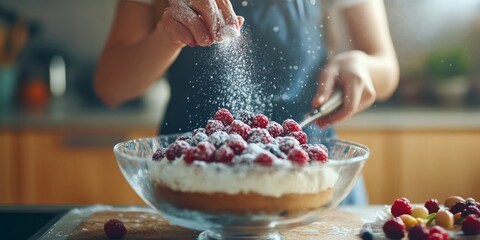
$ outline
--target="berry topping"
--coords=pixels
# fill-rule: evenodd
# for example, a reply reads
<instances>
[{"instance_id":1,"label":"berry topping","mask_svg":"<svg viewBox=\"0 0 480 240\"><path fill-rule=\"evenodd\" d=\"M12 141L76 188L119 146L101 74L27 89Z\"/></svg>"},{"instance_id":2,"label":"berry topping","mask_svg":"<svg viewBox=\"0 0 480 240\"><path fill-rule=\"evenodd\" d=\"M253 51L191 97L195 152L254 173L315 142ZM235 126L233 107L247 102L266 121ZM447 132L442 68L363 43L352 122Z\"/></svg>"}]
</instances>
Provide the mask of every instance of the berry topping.
<instances>
[{"instance_id":1,"label":"berry topping","mask_svg":"<svg viewBox=\"0 0 480 240\"><path fill-rule=\"evenodd\" d=\"M192 146L196 146L197 145L201 142L204 141L208 141L209 137L204 133L203 132L199 132L193 136L190 142Z\"/></svg>"},{"instance_id":2,"label":"berry topping","mask_svg":"<svg viewBox=\"0 0 480 240\"><path fill-rule=\"evenodd\" d=\"M228 126L229 125L233 122L234 119L232 114L227 109L223 108L217 111L214 116L214 120L217 120L222 122L224 126Z\"/></svg>"},{"instance_id":3,"label":"berry topping","mask_svg":"<svg viewBox=\"0 0 480 240\"><path fill-rule=\"evenodd\" d=\"M209 161L213 158L213 154L214 154L216 150L214 145L211 143L206 141L202 141L195 147L191 147L187 149L183 157L186 163L189 164L196 160L201 161Z\"/></svg>"},{"instance_id":4,"label":"berry topping","mask_svg":"<svg viewBox=\"0 0 480 240\"><path fill-rule=\"evenodd\" d=\"M424 205L428 210L429 214L435 213L439 211L440 208L438 204L438 200L436 199L431 199L427 201L426 201Z\"/></svg>"},{"instance_id":5,"label":"berry topping","mask_svg":"<svg viewBox=\"0 0 480 240\"><path fill-rule=\"evenodd\" d=\"M306 144L308 140L307 136L305 132L299 131L301 132L292 132L286 135L289 136L293 137L301 144Z\"/></svg>"},{"instance_id":6,"label":"berry topping","mask_svg":"<svg viewBox=\"0 0 480 240\"><path fill-rule=\"evenodd\" d=\"M268 151L274 155L278 158L281 159L287 159L287 155L281 151L279 147L277 145L273 144L266 144L264 147L264 149Z\"/></svg>"},{"instance_id":7,"label":"berry topping","mask_svg":"<svg viewBox=\"0 0 480 240\"><path fill-rule=\"evenodd\" d=\"M270 121L267 125L266 128L269 132L271 136L275 138L278 137L283 136L283 131L284 133L283 127L278 123L274 121Z\"/></svg>"},{"instance_id":8,"label":"berry topping","mask_svg":"<svg viewBox=\"0 0 480 240\"><path fill-rule=\"evenodd\" d=\"M418 224L412 227L411 227L408 233L408 236L409 240L425 240L427 239L429 235L429 231L428 230L425 226L421 224Z\"/></svg>"},{"instance_id":9,"label":"berry topping","mask_svg":"<svg viewBox=\"0 0 480 240\"><path fill-rule=\"evenodd\" d=\"M254 162L264 166L272 166L275 156L269 152L263 152L259 154L258 154L254 161Z\"/></svg>"},{"instance_id":10,"label":"berry topping","mask_svg":"<svg viewBox=\"0 0 480 240\"><path fill-rule=\"evenodd\" d=\"M404 230L405 232L405 226L402 221L399 217L395 217L385 222L382 228L387 238L394 239L400 239L404 237L405 235Z\"/></svg>"},{"instance_id":11,"label":"berry topping","mask_svg":"<svg viewBox=\"0 0 480 240\"><path fill-rule=\"evenodd\" d=\"M213 161L216 162L228 163L231 162L231 161L235 155L234 151L229 147L226 145L224 145L222 146L216 150L213 156Z\"/></svg>"},{"instance_id":12,"label":"berry topping","mask_svg":"<svg viewBox=\"0 0 480 240\"><path fill-rule=\"evenodd\" d=\"M291 119L287 119L283 122L282 126L284 130L284 133L287 134L294 132L298 132L302 131L302 130L300 126L295 120Z\"/></svg>"},{"instance_id":13,"label":"berry topping","mask_svg":"<svg viewBox=\"0 0 480 240\"><path fill-rule=\"evenodd\" d=\"M176 141L183 140L181 141L186 141L186 142L190 143L190 141L192 137L187 135L180 135L182 136L177 137Z\"/></svg>"},{"instance_id":14,"label":"berry topping","mask_svg":"<svg viewBox=\"0 0 480 240\"><path fill-rule=\"evenodd\" d=\"M327 162L328 160L328 155L327 153L322 146L325 146L321 144L311 144L313 145L307 144L302 144L301 147L308 153L310 161L319 161L323 163Z\"/></svg>"},{"instance_id":15,"label":"berry topping","mask_svg":"<svg viewBox=\"0 0 480 240\"><path fill-rule=\"evenodd\" d=\"M181 140L177 141L173 142L175 143L170 144L168 148L166 149L165 154L168 160L173 160L181 156L187 149L190 145L188 142Z\"/></svg>"},{"instance_id":16,"label":"berry topping","mask_svg":"<svg viewBox=\"0 0 480 240\"><path fill-rule=\"evenodd\" d=\"M229 138L229 134L228 134L225 132L221 131L217 131L217 132L212 133L209 137L208 141L212 143L216 148L218 148L224 144L226 143L226 142Z\"/></svg>"},{"instance_id":17,"label":"berry topping","mask_svg":"<svg viewBox=\"0 0 480 240\"><path fill-rule=\"evenodd\" d=\"M301 166L306 165L304 164L308 163L308 154L304 150L299 147L294 147L296 148L291 149L288 154L288 159L297 164Z\"/></svg>"},{"instance_id":18,"label":"berry topping","mask_svg":"<svg viewBox=\"0 0 480 240\"><path fill-rule=\"evenodd\" d=\"M463 231L465 235L473 235L480 234L480 218L474 215L468 215L465 219L462 224L461 230Z\"/></svg>"},{"instance_id":19,"label":"berry topping","mask_svg":"<svg viewBox=\"0 0 480 240\"><path fill-rule=\"evenodd\" d=\"M274 139L269 133L266 129L260 128L256 128L252 129L246 140L247 140L248 143L261 143L266 144L270 143L275 140Z\"/></svg>"},{"instance_id":20,"label":"berry topping","mask_svg":"<svg viewBox=\"0 0 480 240\"><path fill-rule=\"evenodd\" d=\"M127 233L127 230L124 225L122 221L115 219L110 219L109 221L104 224L104 231L106 235L109 239L120 239L124 237Z\"/></svg>"},{"instance_id":21,"label":"berry topping","mask_svg":"<svg viewBox=\"0 0 480 240\"><path fill-rule=\"evenodd\" d=\"M166 148L158 148L155 152L152 157L152 160L157 161L158 161L162 160L165 156L165 154Z\"/></svg>"},{"instance_id":22,"label":"berry topping","mask_svg":"<svg viewBox=\"0 0 480 240\"><path fill-rule=\"evenodd\" d=\"M391 212L394 217L397 217L403 214L411 214L412 207L409 200L405 198L400 198L396 200L395 201L391 208Z\"/></svg>"},{"instance_id":23,"label":"berry topping","mask_svg":"<svg viewBox=\"0 0 480 240\"><path fill-rule=\"evenodd\" d=\"M235 133L229 135L229 139L227 140L227 144L234 152L234 153L238 155L242 153L247 146L247 142L239 135Z\"/></svg>"},{"instance_id":24,"label":"berry topping","mask_svg":"<svg viewBox=\"0 0 480 240\"><path fill-rule=\"evenodd\" d=\"M448 240L448 238L443 238L445 237L438 233L432 233L434 234L429 234L428 238L426 239L429 240Z\"/></svg>"},{"instance_id":25,"label":"berry topping","mask_svg":"<svg viewBox=\"0 0 480 240\"><path fill-rule=\"evenodd\" d=\"M240 111L238 118L236 118L240 120L244 123L250 126L251 126L252 123L255 116L255 114L249 111L242 111L241 113Z\"/></svg>"},{"instance_id":26,"label":"berry topping","mask_svg":"<svg viewBox=\"0 0 480 240\"><path fill-rule=\"evenodd\" d=\"M192 131L192 136L194 136L199 133L204 133L207 131L203 128L197 128Z\"/></svg>"},{"instance_id":27,"label":"berry topping","mask_svg":"<svg viewBox=\"0 0 480 240\"><path fill-rule=\"evenodd\" d=\"M269 122L269 118L262 114L256 114L252 120L251 128L266 128Z\"/></svg>"},{"instance_id":28,"label":"berry topping","mask_svg":"<svg viewBox=\"0 0 480 240\"><path fill-rule=\"evenodd\" d=\"M239 120L235 120L230 124L231 128L229 133L236 133L240 135L243 139L246 139L250 133L251 131L251 130L250 126L243 122Z\"/></svg>"},{"instance_id":29,"label":"berry topping","mask_svg":"<svg viewBox=\"0 0 480 240\"><path fill-rule=\"evenodd\" d=\"M278 137L276 138L278 146L282 152L288 154L289 151L294 148L300 146L299 142L295 138L287 136L288 137Z\"/></svg>"},{"instance_id":30,"label":"berry topping","mask_svg":"<svg viewBox=\"0 0 480 240\"><path fill-rule=\"evenodd\" d=\"M222 122L218 120L208 120L206 127L205 126L206 134L209 136L215 132L220 131L224 131L224 126Z\"/></svg>"}]
</instances>

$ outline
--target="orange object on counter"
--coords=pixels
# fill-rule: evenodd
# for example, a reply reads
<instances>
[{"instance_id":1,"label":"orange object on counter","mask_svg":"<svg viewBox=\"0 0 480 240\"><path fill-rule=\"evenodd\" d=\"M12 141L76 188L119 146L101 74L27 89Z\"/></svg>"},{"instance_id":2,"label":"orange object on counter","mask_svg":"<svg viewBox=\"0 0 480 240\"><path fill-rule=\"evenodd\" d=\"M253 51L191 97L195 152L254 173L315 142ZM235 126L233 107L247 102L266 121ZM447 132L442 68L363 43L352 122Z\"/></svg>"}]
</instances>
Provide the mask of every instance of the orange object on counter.
<instances>
[{"instance_id":1,"label":"orange object on counter","mask_svg":"<svg viewBox=\"0 0 480 240\"><path fill-rule=\"evenodd\" d=\"M26 83L22 90L22 101L27 107L36 108L41 108L45 106L48 102L50 96L48 88L45 82L40 78L33 78Z\"/></svg>"}]
</instances>

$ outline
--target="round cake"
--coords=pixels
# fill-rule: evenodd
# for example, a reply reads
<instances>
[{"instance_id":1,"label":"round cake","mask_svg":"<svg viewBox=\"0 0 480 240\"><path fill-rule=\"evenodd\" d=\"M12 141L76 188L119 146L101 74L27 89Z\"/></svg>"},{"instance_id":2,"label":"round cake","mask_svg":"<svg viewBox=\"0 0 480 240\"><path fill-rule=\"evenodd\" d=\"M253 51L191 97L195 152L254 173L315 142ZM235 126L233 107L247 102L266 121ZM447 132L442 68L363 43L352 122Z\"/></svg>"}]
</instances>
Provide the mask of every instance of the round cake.
<instances>
[{"instance_id":1,"label":"round cake","mask_svg":"<svg viewBox=\"0 0 480 240\"><path fill-rule=\"evenodd\" d=\"M321 144L308 144L308 137L295 120L287 119L281 124L269 120L265 115L242 112L236 118L226 109L220 109L204 128L196 129L191 133L179 137L166 148L159 148L152 156L152 162L149 172L157 198L176 207L214 213L233 213L237 214L260 213L287 213L306 212L320 208L330 201L333 187L338 178L338 172L324 164L329 161L327 148Z\"/></svg>"}]
</instances>

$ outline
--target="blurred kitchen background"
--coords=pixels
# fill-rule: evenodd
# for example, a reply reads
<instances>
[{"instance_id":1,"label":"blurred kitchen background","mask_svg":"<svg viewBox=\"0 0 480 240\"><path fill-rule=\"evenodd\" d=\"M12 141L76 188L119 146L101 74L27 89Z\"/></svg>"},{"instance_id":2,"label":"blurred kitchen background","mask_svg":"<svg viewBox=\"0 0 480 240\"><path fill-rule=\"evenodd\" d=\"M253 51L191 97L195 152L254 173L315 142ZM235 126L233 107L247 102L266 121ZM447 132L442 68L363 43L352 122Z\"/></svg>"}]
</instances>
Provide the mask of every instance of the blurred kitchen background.
<instances>
[{"instance_id":1,"label":"blurred kitchen background","mask_svg":"<svg viewBox=\"0 0 480 240\"><path fill-rule=\"evenodd\" d=\"M158 104L168 99L168 87L163 81L153 86L145 96L129 103L118 109L106 109L94 94L92 81L96 62L108 33L116 4L115 0L84 0L80 1L50 0L0 0L0 203L31 204L83 204L100 203L123 204L143 204L122 177L114 159L112 148L115 143L129 139L155 135L165 104ZM480 166L480 0L441 1L435 0L385 0L391 32L401 66L401 79L399 88L388 102L375 104L373 108L338 126L339 138L360 142L370 147L372 153L364 173L371 204L386 204L401 196L420 202L432 197L442 199L450 195L480 198L479 178Z\"/></svg>"}]
</instances>

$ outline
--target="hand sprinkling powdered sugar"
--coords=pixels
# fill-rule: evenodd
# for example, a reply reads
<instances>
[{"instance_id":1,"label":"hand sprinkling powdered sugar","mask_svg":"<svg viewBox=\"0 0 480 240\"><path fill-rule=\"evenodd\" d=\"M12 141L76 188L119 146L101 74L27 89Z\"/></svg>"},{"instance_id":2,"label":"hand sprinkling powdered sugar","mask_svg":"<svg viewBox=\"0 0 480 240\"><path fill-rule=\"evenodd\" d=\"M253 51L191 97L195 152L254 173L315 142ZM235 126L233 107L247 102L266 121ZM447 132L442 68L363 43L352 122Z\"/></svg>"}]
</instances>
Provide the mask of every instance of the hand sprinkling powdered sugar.
<instances>
[{"instance_id":1,"label":"hand sprinkling powdered sugar","mask_svg":"<svg viewBox=\"0 0 480 240\"><path fill-rule=\"evenodd\" d=\"M218 42L227 41L232 38L240 36L240 29L244 21L243 17L237 16L234 11L230 2L221 0L169 0L169 6L164 13L162 19L163 26L174 42L181 43L191 46L208 46Z\"/></svg>"}]
</instances>

